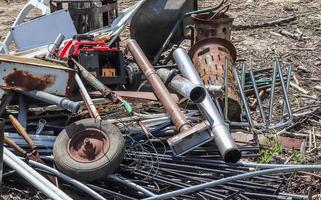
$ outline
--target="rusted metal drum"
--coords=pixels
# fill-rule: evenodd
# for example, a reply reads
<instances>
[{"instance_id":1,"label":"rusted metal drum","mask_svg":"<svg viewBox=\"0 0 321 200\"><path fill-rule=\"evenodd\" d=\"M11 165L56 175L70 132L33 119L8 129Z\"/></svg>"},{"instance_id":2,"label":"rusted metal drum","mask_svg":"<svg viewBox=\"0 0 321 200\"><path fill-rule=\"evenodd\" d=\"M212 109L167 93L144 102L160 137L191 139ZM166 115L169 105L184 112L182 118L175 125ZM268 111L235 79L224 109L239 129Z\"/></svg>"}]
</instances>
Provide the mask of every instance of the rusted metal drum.
<instances>
[{"instance_id":1,"label":"rusted metal drum","mask_svg":"<svg viewBox=\"0 0 321 200\"><path fill-rule=\"evenodd\" d=\"M236 87L235 82L232 71L232 66L236 59L236 50L232 43L226 40L218 38L207 38L209 39L204 39L193 45L189 53L189 54L193 61L194 65L205 85L224 85L224 67L225 59L227 59L228 66L228 116L230 120L239 120L241 112L241 106L238 91Z\"/></svg>"},{"instance_id":2,"label":"rusted metal drum","mask_svg":"<svg viewBox=\"0 0 321 200\"><path fill-rule=\"evenodd\" d=\"M216 38L220 38L228 40L230 40L233 21L234 19L228 15L224 14L218 16L211 19L212 14L211 16L208 12L204 14L196 14L192 15L193 22L195 25L196 36L195 41L197 42L203 39L215 37Z\"/></svg>"}]
</instances>

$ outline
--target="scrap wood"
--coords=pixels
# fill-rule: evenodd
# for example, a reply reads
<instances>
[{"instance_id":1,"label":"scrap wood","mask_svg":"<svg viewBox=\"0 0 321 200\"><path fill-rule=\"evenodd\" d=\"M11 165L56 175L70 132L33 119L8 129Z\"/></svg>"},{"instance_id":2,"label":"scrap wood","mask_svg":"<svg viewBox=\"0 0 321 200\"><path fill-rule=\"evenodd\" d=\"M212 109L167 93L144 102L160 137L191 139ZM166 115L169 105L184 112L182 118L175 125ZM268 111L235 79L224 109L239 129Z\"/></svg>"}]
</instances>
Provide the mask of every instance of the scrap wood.
<instances>
[{"instance_id":1,"label":"scrap wood","mask_svg":"<svg viewBox=\"0 0 321 200\"><path fill-rule=\"evenodd\" d=\"M255 24L241 25L237 25L233 26L234 30L238 30L251 29L257 28L266 27L272 26L279 25L286 23L288 23L297 19L297 17L295 16L289 16L289 17L266 22Z\"/></svg>"},{"instance_id":2,"label":"scrap wood","mask_svg":"<svg viewBox=\"0 0 321 200\"><path fill-rule=\"evenodd\" d=\"M307 94L310 92L308 91L296 84L292 82L290 82L290 85L299 91L306 95Z\"/></svg>"}]
</instances>

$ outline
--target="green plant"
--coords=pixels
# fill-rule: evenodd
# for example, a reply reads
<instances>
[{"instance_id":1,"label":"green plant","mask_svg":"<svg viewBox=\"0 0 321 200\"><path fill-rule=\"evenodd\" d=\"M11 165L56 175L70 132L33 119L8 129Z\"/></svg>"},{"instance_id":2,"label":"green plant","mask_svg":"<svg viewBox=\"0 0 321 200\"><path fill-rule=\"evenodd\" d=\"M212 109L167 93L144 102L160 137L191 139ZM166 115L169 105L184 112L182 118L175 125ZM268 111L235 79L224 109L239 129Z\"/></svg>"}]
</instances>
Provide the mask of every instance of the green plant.
<instances>
[{"instance_id":1,"label":"green plant","mask_svg":"<svg viewBox=\"0 0 321 200\"><path fill-rule=\"evenodd\" d=\"M271 162L274 157L279 156L282 154L282 147L280 142L277 136L272 136L274 137L269 137L265 138L268 140L267 142L270 147L270 148L263 149L261 152L260 161L260 163L267 163Z\"/></svg>"},{"instance_id":2,"label":"green plant","mask_svg":"<svg viewBox=\"0 0 321 200\"><path fill-rule=\"evenodd\" d=\"M298 151L294 151L292 155L292 160L294 164L301 164L304 158L302 154Z\"/></svg>"}]
</instances>

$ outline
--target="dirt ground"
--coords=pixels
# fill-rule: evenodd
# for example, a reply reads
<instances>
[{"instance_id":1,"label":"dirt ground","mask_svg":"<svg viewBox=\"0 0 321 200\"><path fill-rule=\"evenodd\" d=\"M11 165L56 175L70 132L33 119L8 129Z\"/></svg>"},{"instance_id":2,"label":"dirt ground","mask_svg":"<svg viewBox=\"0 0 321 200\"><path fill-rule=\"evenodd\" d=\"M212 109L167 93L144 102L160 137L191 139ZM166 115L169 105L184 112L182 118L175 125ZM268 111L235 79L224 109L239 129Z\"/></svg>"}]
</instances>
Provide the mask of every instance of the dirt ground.
<instances>
[{"instance_id":1,"label":"dirt ground","mask_svg":"<svg viewBox=\"0 0 321 200\"><path fill-rule=\"evenodd\" d=\"M235 18L234 24L236 27L247 26L244 30L233 30L232 35L232 42L237 47L238 62L244 62L250 66L270 66L272 62L272 57L280 57L285 64L292 64L294 69L294 81L300 88L291 88L291 100L293 103L293 110L298 110L302 108L301 113L306 112L314 105L317 109L313 112L306 115L298 115L296 119L298 123L296 128L286 131L286 134L298 137L308 137L311 132L316 136L315 144L317 148L313 151L305 156L302 162L311 162L320 163L321 154L319 153L321 133L321 116L319 112L321 90L314 87L321 85L321 0L230 0L231 6L229 13ZM0 40L3 40L11 25L14 21L20 10L25 4L26 0L0 0ZM320 176L303 174L298 180L298 175L292 176L289 180L289 191L306 194L311 185L314 194L321 193ZM251 25L260 24L290 17L295 16L297 18L289 22L271 26L265 26L258 28L250 28ZM219 2L218 0L200 0L200 6L203 7L213 6ZM120 9L126 8L134 2L134 0L119 0ZM16 199L10 194L2 196L5 199ZM286 154L284 160L288 159Z\"/></svg>"}]
</instances>

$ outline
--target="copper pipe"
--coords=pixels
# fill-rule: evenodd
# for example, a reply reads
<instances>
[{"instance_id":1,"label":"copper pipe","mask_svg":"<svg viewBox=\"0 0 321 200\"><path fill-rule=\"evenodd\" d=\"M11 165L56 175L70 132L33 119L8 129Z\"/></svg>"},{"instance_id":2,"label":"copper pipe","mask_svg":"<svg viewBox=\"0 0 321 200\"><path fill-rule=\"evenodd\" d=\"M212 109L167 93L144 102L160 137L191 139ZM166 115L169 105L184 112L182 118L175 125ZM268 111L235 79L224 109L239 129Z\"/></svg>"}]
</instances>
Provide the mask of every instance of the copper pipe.
<instances>
[{"instance_id":1,"label":"copper pipe","mask_svg":"<svg viewBox=\"0 0 321 200\"><path fill-rule=\"evenodd\" d=\"M145 75L153 90L155 94L164 107L167 113L168 113L176 127L179 132L187 131L192 127L185 116L179 108L171 96L168 90L158 75L150 62L147 58L142 50L138 44L135 40L131 39L128 43L129 50L139 66Z\"/></svg>"}]
</instances>

